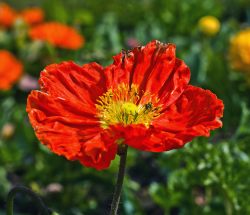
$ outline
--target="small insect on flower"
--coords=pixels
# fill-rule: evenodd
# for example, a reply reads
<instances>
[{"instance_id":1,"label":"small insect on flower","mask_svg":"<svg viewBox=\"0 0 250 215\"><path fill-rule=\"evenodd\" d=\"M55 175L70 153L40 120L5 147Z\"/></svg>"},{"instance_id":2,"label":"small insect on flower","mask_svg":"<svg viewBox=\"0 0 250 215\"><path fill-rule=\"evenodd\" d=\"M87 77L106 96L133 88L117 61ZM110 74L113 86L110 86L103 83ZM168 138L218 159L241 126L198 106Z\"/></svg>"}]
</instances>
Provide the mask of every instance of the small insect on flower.
<instances>
[{"instance_id":1,"label":"small insect on flower","mask_svg":"<svg viewBox=\"0 0 250 215\"><path fill-rule=\"evenodd\" d=\"M188 142L198 136L210 136L210 131L222 126L220 119L223 114L223 102L216 97L211 91L202 89L188 84L190 77L190 71L184 62L175 56L175 44L164 44L158 41L153 41L144 46L135 48L128 52L123 51L114 57L114 63L104 68L96 62L79 66L72 62L48 65L41 73L39 82L42 90L33 90L28 98L27 109L30 121L39 140L57 154L64 156L70 160L79 160L84 166L91 167L101 170L109 167L110 163L122 147L127 145L140 150L155 152L161 152L183 147Z\"/></svg>"},{"instance_id":2,"label":"small insect on flower","mask_svg":"<svg viewBox=\"0 0 250 215\"><path fill-rule=\"evenodd\" d=\"M144 105L145 109L146 110L150 111L151 110L153 106L152 102L150 102Z\"/></svg>"}]
</instances>

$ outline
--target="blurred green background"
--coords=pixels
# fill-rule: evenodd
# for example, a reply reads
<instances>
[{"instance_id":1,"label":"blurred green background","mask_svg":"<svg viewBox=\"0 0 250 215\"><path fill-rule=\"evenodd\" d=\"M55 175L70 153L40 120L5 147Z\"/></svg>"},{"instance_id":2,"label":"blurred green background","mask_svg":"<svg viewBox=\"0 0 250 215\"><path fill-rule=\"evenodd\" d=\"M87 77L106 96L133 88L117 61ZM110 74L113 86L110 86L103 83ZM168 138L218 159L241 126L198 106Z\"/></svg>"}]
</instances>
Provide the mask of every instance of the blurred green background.
<instances>
[{"instance_id":1,"label":"blurred green background","mask_svg":"<svg viewBox=\"0 0 250 215\"><path fill-rule=\"evenodd\" d=\"M30 41L18 24L8 29L0 28L0 49L7 49L23 62L25 74L37 79L41 70L49 63L72 59L79 64L95 61L103 65L107 65L112 62L112 56L122 49L129 49L139 45L144 45L155 38L163 42L174 42L177 46L177 56L185 61L192 71L191 83L213 91L225 104L223 128L213 132L210 138L198 138L181 149L162 153L149 153L129 149L127 172L120 207L120 215L185 215L194 214L219 215L250 214L250 95L250 88L245 75L231 69L228 55L231 37L242 29L250 25L250 0L244 0L136 0L108 0L46 0L42 1L20 0L2 1L19 10L32 6L41 7L45 12L45 20L62 22L78 29L86 40L84 47L76 51L70 51L53 47L47 44L40 44ZM100 171L83 167L77 162L70 162L49 152L36 138L25 111L26 101L29 90L21 88L18 82L12 89L0 92L0 214L4 214L7 192L15 185L25 185L38 193L49 207L60 214L71 215L97 215L108 214L116 176L118 160L114 161L108 170ZM220 30L212 36L206 35L199 27L199 19L206 15L215 16L220 22ZM15 202L15 215L38 214L36 206L26 197L18 195ZM12 126L11 134L7 135L3 132L6 124Z\"/></svg>"}]
</instances>

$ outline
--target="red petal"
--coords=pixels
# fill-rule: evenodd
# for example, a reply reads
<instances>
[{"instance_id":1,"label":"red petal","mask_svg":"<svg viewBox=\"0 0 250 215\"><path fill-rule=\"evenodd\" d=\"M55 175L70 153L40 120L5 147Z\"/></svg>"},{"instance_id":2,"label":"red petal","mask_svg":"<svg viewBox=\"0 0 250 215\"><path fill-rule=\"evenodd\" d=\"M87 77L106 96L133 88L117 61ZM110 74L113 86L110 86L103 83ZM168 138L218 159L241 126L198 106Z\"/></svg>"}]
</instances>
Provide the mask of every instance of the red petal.
<instances>
[{"instance_id":1,"label":"red petal","mask_svg":"<svg viewBox=\"0 0 250 215\"><path fill-rule=\"evenodd\" d=\"M91 104L93 105L98 97L103 94L104 90L101 83L103 82L102 71L102 67L95 63L87 64L81 67L72 62L64 62L60 64L53 64L46 67L41 73L39 81L42 91L48 93L53 96L58 97L72 101L80 103Z\"/></svg>"},{"instance_id":2,"label":"red petal","mask_svg":"<svg viewBox=\"0 0 250 215\"><path fill-rule=\"evenodd\" d=\"M175 58L175 45L171 44L164 44L157 41L152 41L144 47L138 47L128 52L124 51L114 57L114 63L106 68L105 69L106 84L107 88L115 88L119 84L124 83L129 85L134 84L138 85L141 91L144 92L148 91L162 99L162 102L167 106L179 97L184 90L188 83L190 78L190 72L188 67L180 60Z\"/></svg>"},{"instance_id":3,"label":"red petal","mask_svg":"<svg viewBox=\"0 0 250 215\"><path fill-rule=\"evenodd\" d=\"M178 99L178 98L183 92L187 86L188 83L190 79L190 70L182 60L176 59L175 62L175 66L171 74L164 84L162 88L160 90L158 94L158 98L160 99L160 102L163 106L163 108L168 106Z\"/></svg>"},{"instance_id":4,"label":"red petal","mask_svg":"<svg viewBox=\"0 0 250 215\"><path fill-rule=\"evenodd\" d=\"M152 127L148 128L141 124L136 124L138 125L129 125L125 127L121 125L119 125L111 126L111 128L116 135L115 135L117 139L122 138L124 139L124 143L134 148L145 151L158 152L160 152L170 150L174 148L177 148L182 146L180 140L175 138L173 134L156 129Z\"/></svg>"},{"instance_id":5,"label":"red petal","mask_svg":"<svg viewBox=\"0 0 250 215\"><path fill-rule=\"evenodd\" d=\"M75 159L85 142L94 137L98 133L102 131L96 115L96 110L94 104L96 98L103 93L103 89L99 85L102 80L100 73L101 67L97 64L87 64L82 67L70 62L63 62L65 63L50 65L41 73L40 83L43 92L37 91L32 91L28 98L27 105L27 110L31 123L35 130L37 137L41 142L49 147L52 151L69 159Z\"/></svg>"},{"instance_id":6,"label":"red petal","mask_svg":"<svg viewBox=\"0 0 250 215\"><path fill-rule=\"evenodd\" d=\"M130 72L133 68L133 55L131 55L128 53L123 51L119 54L113 57L114 61L114 63L105 68L104 72L105 74L106 81L106 85L107 89L114 88L116 88L119 84L124 83L128 85L129 85L130 76Z\"/></svg>"},{"instance_id":7,"label":"red petal","mask_svg":"<svg viewBox=\"0 0 250 215\"><path fill-rule=\"evenodd\" d=\"M83 165L87 167L92 167L97 169L98 170L102 170L108 168L111 162L115 157L117 152L117 144L115 143L115 139L111 138L108 134L103 132L103 133L97 135L93 138L86 142L82 148L81 153L80 153L78 158Z\"/></svg>"},{"instance_id":8,"label":"red petal","mask_svg":"<svg viewBox=\"0 0 250 215\"><path fill-rule=\"evenodd\" d=\"M183 142L183 144L190 141L197 136L210 136L210 130L212 130L222 126L222 122L220 120L223 114L224 105L222 101L217 98L215 94L208 90L204 90L200 88L189 85L186 89L176 102L169 106L163 114L153 122L153 126L157 129L161 129L162 131L171 133L175 135L175 137Z\"/></svg>"},{"instance_id":9,"label":"red petal","mask_svg":"<svg viewBox=\"0 0 250 215\"><path fill-rule=\"evenodd\" d=\"M29 117L31 123L39 140L44 144L48 146L52 151L60 155L64 156L68 159L74 159L80 150L82 144L102 130L99 126L99 122L94 118L95 117L90 115L89 111L85 110L84 106L75 106L60 99L45 93L37 91L33 91L28 97L27 110Z\"/></svg>"}]
</instances>

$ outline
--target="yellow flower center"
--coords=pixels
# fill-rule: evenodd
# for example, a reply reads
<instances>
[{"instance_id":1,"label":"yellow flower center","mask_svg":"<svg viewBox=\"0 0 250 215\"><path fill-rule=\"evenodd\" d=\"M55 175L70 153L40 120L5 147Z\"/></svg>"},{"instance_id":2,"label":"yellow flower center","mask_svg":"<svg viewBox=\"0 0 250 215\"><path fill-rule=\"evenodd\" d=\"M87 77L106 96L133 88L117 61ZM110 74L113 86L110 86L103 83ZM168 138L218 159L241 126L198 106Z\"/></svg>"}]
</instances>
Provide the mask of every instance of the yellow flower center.
<instances>
[{"instance_id":1,"label":"yellow flower center","mask_svg":"<svg viewBox=\"0 0 250 215\"><path fill-rule=\"evenodd\" d=\"M156 97L151 94L147 92L140 95L137 84L130 87L124 84L120 84L116 89L111 89L98 98L96 106L97 110L100 121L103 128L108 128L109 125L120 124L126 125L133 124L143 124L148 127L154 118L160 115L161 105L158 105L159 101Z\"/></svg>"},{"instance_id":2,"label":"yellow flower center","mask_svg":"<svg viewBox=\"0 0 250 215\"><path fill-rule=\"evenodd\" d=\"M122 108L125 114L130 115L136 115L137 112L138 114L138 106L133 103L129 102L125 102L120 105L122 105L121 109Z\"/></svg>"}]
</instances>

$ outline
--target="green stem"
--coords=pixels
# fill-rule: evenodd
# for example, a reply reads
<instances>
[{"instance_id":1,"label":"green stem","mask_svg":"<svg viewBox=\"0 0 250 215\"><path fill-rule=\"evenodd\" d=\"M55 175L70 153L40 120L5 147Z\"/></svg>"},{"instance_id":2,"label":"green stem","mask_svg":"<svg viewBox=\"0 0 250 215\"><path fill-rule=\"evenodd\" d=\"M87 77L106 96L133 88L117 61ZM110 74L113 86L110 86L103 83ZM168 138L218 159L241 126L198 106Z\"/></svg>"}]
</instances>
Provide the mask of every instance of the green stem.
<instances>
[{"instance_id":1,"label":"green stem","mask_svg":"<svg viewBox=\"0 0 250 215\"><path fill-rule=\"evenodd\" d=\"M120 200L121 192L124 179L126 163L127 153L127 146L125 146L122 150L120 154L120 161L119 168L116 185L111 206L110 215L117 215L118 208Z\"/></svg>"},{"instance_id":2,"label":"green stem","mask_svg":"<svg viewBox=\"0 0 250 215\"><path fill-rule=\"evenodd\" d=\"M7 197L7 205L6 207L7 211L6 215L13 215L13 204L15 196L18 193L22 193L27 194L35 201L41 212L41 214L45 215L49 215L51 214L50 211L45 205L39 196L37 196L34 192L27 188L22 186L17 186L10 190Z\"/></svg>"}]
</instances>

